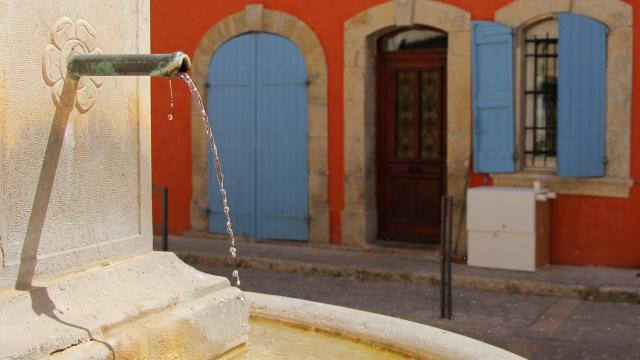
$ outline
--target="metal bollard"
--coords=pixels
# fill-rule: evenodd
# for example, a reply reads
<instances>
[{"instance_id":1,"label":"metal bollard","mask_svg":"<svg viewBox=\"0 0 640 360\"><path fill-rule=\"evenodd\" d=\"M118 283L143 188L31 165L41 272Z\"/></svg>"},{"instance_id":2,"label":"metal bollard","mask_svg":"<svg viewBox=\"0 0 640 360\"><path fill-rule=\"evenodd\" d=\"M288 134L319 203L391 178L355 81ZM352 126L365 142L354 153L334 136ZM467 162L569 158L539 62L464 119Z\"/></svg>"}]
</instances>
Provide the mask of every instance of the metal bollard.
<instances>
[{"instance_id":1,"label":"metal bollard","mask_svg":"<svg viewBox=\"0 0 640 360\"><path fill-rule=\"evenodd\" d=\"M441 256L441 276L440 280L441 288L441 318L452 319L452 241L451 237L452 233L452 220L453 198L454 197L445 195L441 199Z\"/></svg>"}]
</instances>

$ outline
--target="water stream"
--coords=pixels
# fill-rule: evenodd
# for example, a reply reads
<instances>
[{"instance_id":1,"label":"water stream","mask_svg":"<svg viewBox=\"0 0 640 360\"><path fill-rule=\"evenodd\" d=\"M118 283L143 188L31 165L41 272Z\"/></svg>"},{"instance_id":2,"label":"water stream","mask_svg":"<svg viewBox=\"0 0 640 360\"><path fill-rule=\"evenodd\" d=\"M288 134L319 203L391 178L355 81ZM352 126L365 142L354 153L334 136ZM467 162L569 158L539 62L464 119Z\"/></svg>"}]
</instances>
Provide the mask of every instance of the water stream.
<instances>
[{"instance_id":1,"label":"water stream","mask_svg":"<svg viewBox=\"0 0 640 360\"><path fill-rule=\"evenodd\" d=\"M224 186L224 178L216 144L214 135L209 123L209 120L201 97L194 83L188 74L183 73L182 78L188 86L192 96L196 100L201 112L202 121L208 140L213 157L217 180L222 200L223 209L226 219L226 228L231 244L229 250L233 258L237 260L237 250L235 246L235 239L230 216L230 210L228 205L227 196ZM239 272L236 268L231 275L236 279L236 286L240 286Z\"/></svg>"},{"instance_id":2,"label":"water stream","mask_svg":"<svg viewBox=\"0 0 640 360\"><path fill-rule=\"evenodd\" d=\"M170 99L170 110L167 117L169 121L173 120L174 101L172 86L172 82L170 78L169 80Z\"/></svg>"}]
</instances>

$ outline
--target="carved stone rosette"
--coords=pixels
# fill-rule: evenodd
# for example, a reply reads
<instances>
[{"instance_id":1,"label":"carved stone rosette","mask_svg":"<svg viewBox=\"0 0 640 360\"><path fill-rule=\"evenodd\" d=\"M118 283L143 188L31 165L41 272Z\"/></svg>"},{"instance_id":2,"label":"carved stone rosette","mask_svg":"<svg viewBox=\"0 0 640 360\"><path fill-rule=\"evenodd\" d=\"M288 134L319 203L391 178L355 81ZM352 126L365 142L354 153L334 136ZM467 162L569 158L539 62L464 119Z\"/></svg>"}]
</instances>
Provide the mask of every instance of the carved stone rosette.
<instances>
[{"instance_id":1,"label":"carved stone rosette","mask_svg":"<svg viewBox=\"0 0 640 360\"><path fill-rule=\"evenodd\" d=\"M87 113L95 104L98 92L103 80L99 77L82 77L79 81L75 98L67 98L62 96L64 82L67 76L67 62L71 55L78 54L101 54L102 52L97 46L97 38L95 29L87 21L80 19L74 23L70 18L64 17L57 20L50 30L51 43L46 45L44 51L42 65L43 77L47 85L51 86L52 98L56 106L64 105L71 106L75 105L80 113Z\"/></svg>"}]
</instances>

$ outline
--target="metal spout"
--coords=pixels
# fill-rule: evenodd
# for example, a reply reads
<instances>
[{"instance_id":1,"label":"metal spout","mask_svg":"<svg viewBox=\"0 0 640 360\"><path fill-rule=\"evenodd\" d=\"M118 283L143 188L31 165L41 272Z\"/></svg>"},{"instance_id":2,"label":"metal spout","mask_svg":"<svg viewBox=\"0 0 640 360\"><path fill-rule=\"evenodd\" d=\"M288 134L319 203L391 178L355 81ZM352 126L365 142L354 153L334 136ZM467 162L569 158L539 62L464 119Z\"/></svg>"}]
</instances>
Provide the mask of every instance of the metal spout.
<instances>
[{"instance_id":1,"label":"metal spout","mask_svg":"<svg viewBox=\"0 0 640 360\"><path fill-rule=\"evenodd\" d=\"M129 54L107 55L75 55L71 56L68 62L68 69L75 77L88 76L144 76L167 77L178 77L185 73L189 72L191 68L191 63L189 57L182 52L178 51L170 54Z\"/></svg>"}]
</instances>

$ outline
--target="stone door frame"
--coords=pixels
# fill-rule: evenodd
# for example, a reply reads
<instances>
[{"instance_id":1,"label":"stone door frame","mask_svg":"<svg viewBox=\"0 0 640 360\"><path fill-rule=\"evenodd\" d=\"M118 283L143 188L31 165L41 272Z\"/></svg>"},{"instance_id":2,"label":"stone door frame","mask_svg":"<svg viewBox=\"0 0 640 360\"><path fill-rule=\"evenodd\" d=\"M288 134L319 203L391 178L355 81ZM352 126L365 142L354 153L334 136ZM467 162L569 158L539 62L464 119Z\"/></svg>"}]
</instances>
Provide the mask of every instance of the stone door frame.
<instances>
[{"instance_id":1,"label":"stone door frame","mask_svg":"<svg viewBox=\"0 0 640 360\"><path fill-rule=\"evenodd\" d=\"M376 38L398 27L416 25L422 25L442 30L448 34L447 64L447 135L447 192L456 199L453 214L453 240L460 252L466 253L466 230L464 226L464 200L468 183L471 142L471 19L469 12L457 7L430 0L394 0L366 9L345 22L344 29L344 120L345 206L342 216L342 244L354 246L363 246L377 238L376 179L375 175L376 71Z\"/></svg>"}]
</instances>

